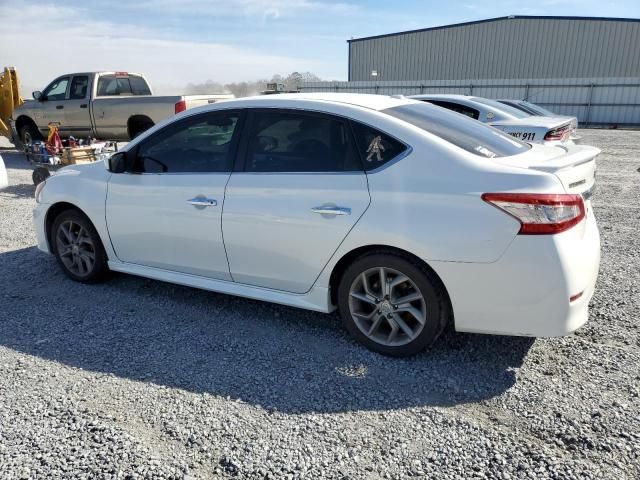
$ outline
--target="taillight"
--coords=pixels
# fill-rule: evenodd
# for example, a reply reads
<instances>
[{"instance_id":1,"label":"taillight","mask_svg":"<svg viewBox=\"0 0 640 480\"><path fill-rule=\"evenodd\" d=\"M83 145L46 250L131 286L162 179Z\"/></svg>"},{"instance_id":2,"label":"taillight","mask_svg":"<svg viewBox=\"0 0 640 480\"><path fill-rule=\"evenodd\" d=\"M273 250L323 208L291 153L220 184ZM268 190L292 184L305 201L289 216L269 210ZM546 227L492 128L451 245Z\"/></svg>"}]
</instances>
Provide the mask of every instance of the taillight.
<instances>
[{"instance_id":1,"label":"taillight","mask_svg":"<svg viewBox=\"0 0 640 480\"><path fill-rule=\"evenodd\" d=\"M185 100L181 100L175 104L175 114L177 114L181 112L186 110L186 102Z\"/></svg>"},{"instance_id":2,"label":"taillight","mask_svg":"<svg viewBox=\"0 0 640 480\"><path fill-rule=\"evenodd\" d=\"M565 126L561 127L548 131L544 138L545 141L554 141L563 140L567 138L570 134L570 126Z\"/></svg>"},{"instance_id":3,"label":"taillight","mask_svg":"<svg viewBox=\"0 0 640 480\"><path fill-rule=\"evenodd\" d=\"M586 215L583 199L580 195L572 194L545 194L511 193L484 193L481 198L485 201L510 215L520 222L521 227L518 233L527 235L560 233L571 228L580 222Z\"/></svg>"}]
</instances>

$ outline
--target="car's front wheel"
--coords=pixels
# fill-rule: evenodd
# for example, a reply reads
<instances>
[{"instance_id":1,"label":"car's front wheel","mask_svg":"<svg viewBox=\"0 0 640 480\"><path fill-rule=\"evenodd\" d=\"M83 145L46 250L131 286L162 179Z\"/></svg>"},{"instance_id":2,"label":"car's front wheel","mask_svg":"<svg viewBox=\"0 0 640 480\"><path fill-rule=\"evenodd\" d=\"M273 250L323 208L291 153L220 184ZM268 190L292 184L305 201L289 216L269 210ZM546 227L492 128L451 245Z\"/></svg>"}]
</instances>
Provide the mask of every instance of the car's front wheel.
<instances>
[{"instance_id":1,"label":"car's front wheel","mask_svg":"<svg viewBox=\"0 0 640 480\"><path fill-rule=\"evenodd\" d=\"M52 243L55 249L55 255L65 274L74 280L85 283L94 283L103 279L108 271L107 256L97 231L87 217L75 210L68 210L61 213L55 220L52 227Z\"/></svg>"},{"instance_id":2,"label":"car's front wheel","mask_svg":"<svg viewBox=\"0 0 640 480\"><path fill-rule=\"evenodd\" d=\"M449 317L448 301L440 283L434 274L427 268L411 258L393 253L372 252L356 259L344 272L338 288L338 298L339 310L346 328L355 339L373 351L392 356L407 356L414 355L433 343L442 331Z\"/></svg>"}]
</instances>

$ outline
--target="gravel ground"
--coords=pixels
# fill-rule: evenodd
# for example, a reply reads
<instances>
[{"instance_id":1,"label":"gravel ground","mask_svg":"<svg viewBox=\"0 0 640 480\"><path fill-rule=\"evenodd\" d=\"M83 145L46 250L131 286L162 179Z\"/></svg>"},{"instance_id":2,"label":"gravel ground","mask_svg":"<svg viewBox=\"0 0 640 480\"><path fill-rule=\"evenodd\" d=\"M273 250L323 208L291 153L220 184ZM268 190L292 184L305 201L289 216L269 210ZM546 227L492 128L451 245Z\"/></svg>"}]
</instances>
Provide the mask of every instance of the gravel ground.
<instances>
[{"instance_id":1,"label":"gravel ground","mask_svg":"<svg viewBox=\"0 0 640 480\"><path fill-rule=\"evenodd\" d=\"M11 183L0 194L0 478L354 478L533 478L640 479L640 347L638 321L640 310L640 157L640 131L582 130L586 142L601 147L595 207L602 234L602 266L588 324L574 335L557 339L530 339L447 333L430 352L405 361L382 357L357 346L347 337L336 317L196 290L118 274L105 284L86 286L67 281L52 258L37 251L31 225L34 190L28 169L19 155L2 149Z\"/></svg>"}]
</instances>

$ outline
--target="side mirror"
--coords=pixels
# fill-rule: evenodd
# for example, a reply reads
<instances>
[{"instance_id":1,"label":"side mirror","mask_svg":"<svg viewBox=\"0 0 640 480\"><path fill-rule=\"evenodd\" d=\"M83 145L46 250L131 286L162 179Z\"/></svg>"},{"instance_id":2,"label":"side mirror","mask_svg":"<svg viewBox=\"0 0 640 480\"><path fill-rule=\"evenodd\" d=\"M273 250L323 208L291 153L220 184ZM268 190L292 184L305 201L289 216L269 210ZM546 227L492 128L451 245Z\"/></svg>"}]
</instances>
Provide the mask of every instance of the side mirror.
<instances>
[{"instance_id":1,"label":"side mirror","mask_svg":"<svg viewBox=\"0 0 640 480\"><path fill-rule=\"evenodd\" d=\"M41 91L35 91L31 93L33 97L36 101L43 101L44 99Z\"/></svg>"},{"instance_id":2,"label":"side mirror","mask_svg":"<svg viewBox=\"0 0 640 480\"><path fill-rule=\"evenodd\" d=\"M127 157L126 152L117 152L105 159L105 166L107 170L113 173L122 173L126 171L127 161Z\"/></svg>"}]
</instances>

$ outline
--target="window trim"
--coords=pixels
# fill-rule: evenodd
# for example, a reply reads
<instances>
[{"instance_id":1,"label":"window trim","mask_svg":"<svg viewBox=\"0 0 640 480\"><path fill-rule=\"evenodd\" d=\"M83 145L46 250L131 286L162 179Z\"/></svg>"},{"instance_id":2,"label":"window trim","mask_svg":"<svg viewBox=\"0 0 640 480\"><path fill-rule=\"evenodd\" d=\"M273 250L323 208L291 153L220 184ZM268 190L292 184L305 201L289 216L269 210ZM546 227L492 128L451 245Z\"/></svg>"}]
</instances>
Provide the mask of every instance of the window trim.
<instances>
[{"instance_id":1,"label":"window trim","mask_svg":"<svg viewBox=\"0 0 640 480\"><path fill-rule=\"evenodd\" d=\"M193 114L174 122L170 123L135 145L132 149L127 151L127 167L123 173L135 175L164 175L168 176L173 175L230 175L233 171L238 150L241 133L244 128L244 122L246 117L246 113L245 109L239 109L227 109L215 110ZM229 152L229 158L227 162L227 170L218 172L139 172L133 171L134 163L137 159L140 147L160 135L168 129L173 128L187 122L197 122L200 117L204 118L210 115L223 115L229 115L238 114L238 119L232 136Z\"/></svg>"},{"instance_id":2,"label":"window trim","mask_svg":"<svg viewBox=\"0 0 640 480\"><path fill-rule=\"evenodd\" d=\"M330 112L293 107L264 107L251 107L247 108L247 119L241 141L241 145L239 149L234 170L234 173L251 174L256 175L308 175L365 174L367 173L362 162L361 154L358 150L351 122L352 118ZM248 152L249 139L257 117L261 113L286 113L302 115L321 118L329 118L341 122L353 147L358 158L361 170L300 171L255 172L247 170Z\"/></svg>"}]
</instances>

